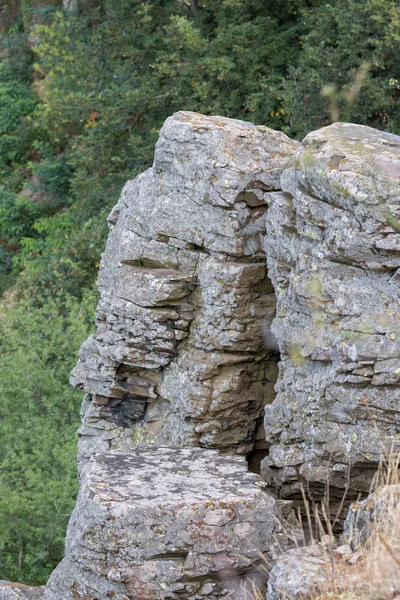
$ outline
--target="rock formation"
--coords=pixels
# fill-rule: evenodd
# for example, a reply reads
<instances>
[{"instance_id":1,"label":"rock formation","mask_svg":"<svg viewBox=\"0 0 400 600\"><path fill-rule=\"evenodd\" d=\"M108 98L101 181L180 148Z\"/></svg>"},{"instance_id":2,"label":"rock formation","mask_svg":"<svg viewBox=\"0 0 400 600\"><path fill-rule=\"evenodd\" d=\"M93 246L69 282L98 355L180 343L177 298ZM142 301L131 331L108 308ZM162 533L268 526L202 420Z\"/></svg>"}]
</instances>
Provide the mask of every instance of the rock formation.
<instances>
[{"instance_id":1,"label":"rock formation","mask_svg":"<svg viewBox=\"0 0 400 600\"><path fill-rule=\"evenodd\" d=\"M176 445L217 448L225 452L244 454L266 446L262 426L264 404L273 400L277 356L276 349L264 348L262 331L269 327L275 313L275 296L267 272L261 241L268 205L277 192L283 166L298 145L281 133L240 121L182 112L165 121L156 147L153 167L125 186L120 200L108 218L111 230L101 263L98 283L101 296L96 315L97 331L82 347L79 362L72 374L72 384L87 391L80 434L80 453L83 461L94 452L159 442Z\"/></svg>"},{"instance_id":2,"label":"rock formation","mask_svg":"<svg viewBox=\"0 0 400 600\"><path fill-rule=\"evenodd\" d=\"M262 423L264 405L273 400L278 348L265 348L262 337L275 315L275 296L267 272L262 240L268 206L279 193L279 182L284 164L298 145L279 132L238 121L181 112L166 121L157 144L153 167L125 186L120 200L109 216L110 233L101 263L98 283L101 296L96 315L97 330L81 348L79 362L72 374L72 383L86 391L80 433L81 492L68 529L66 557L52 575L44 596L48 600L116 598L122 600L200 599L239 598L240 581L263 557L274 560L279 546L287 547L287 537L282 531L283 513L273 497L260 488L261 478L247 472L245 457L221 456L211 447L231 456L266 449Z\"/></svg>"},{"instance_id":3,"label":"rock formation","mask_svg":"<svg viewBox=\"0 0 400 600\"><path fill-rule=\"evenodd\" d=\"M400 313L400 138L363 126L339 123L308 134L280 179L286 198L273 203L268 211L265 242L269 272L277 296L277 312L273 327L281 352L277 397L265 412L266 439L272 443L263 471L266 478L286 498L298 498L300 482L318 497L329 482L331 501L339 500L348 487L348 499L367 492L384 448L400 442Z\"/></svg>"},{"instance_id":4,"label":"rock formation","mask_svg":"<svg viewBox=\"0 0 400 600\"><path fill-rule=\"evenodd\" d=\"M333 509L367 491L384 449L400 443L400 293L400 138L359 125L335 124L308 135L300 146L279 132L240 121L181 112L166 120L156 147L153 167L126 184L118 203L109 216L110 233L101 262L95 333L84 343L70 381L85 391L79 445L81 491L68 529L66 557L53 574L45 592L46 600L86 600L238 599L238 579L252 571L260 554L274 561L278 547L290 545L279 498L300 501L302 487L317 500L328 490ZM299 550L291 550L274 568L269 586L271 599L278 598L280 582L286 581L289 595L308 584L293 567ZM244 459L263 455L262 474L269 487L263 490L259 476L246 472ZM312 574L324 572L324 560L315 547L306 551Z\"/></svg>"}]
</instances>

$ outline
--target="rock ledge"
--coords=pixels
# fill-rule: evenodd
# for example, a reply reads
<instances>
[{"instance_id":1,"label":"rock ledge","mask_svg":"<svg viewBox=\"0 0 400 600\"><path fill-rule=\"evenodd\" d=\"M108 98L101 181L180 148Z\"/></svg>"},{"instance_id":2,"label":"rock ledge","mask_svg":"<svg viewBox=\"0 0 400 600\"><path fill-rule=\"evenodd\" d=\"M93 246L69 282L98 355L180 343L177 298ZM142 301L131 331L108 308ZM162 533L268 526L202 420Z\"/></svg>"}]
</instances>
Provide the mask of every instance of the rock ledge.
<instances>
[{"instance_id":1,"label":"rock ledge","mask_svg":"<svg viewBox=\"0 0 400 600\"><path fill-rule=\"evenodd\" d=\"M245 459L241 457L220 456L217 451L195 448L141 447L136 450L110 452L93 456L82 472L82 484L77 504L68 528L66 557L52 575L45 593L45 600L105 599L109 597L118 600L159 600L163 598L195 600L237 599L236 592L246 574L253 571L262 554L268 559L274 558L281 529L276 501L263 490L263 483L260 477L247 471Z\"/></svg>"}]
</instances>

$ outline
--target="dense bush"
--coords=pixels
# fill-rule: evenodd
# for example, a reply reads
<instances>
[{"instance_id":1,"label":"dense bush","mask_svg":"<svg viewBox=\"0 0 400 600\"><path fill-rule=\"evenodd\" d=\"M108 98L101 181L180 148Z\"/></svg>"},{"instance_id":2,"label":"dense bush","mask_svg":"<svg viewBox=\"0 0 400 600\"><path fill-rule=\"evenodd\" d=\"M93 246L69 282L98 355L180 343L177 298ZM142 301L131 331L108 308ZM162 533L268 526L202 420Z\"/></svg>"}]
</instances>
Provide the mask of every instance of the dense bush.
<instances>
[{"instance_id":1,"label":"dense bush","mask_svg":"<svg viewBox=\"0 0 400 600\"><path fill-rule=\"evenodd\" d=\"M29 59L31 55L26 48L24 39L20 34L17 38L23 47L19 49L19 60L15 61L15 56L11 54L13 47L11 42L15 43L15 36L10 36L9 43L10 58L0 62L0 176L3 177L9 174L13 169L15 164L24 164L29 158L32 140L32 123L31 119L37 100L30 85L29 74Z\"/></svg>"},{"instance_id":2,"label":"dense bush","mask_svg":"<svg viewBox=\"0 0 400 600\"><path fill-rule=\"evenodd\" d=\"M342 120L364 124L396 133L400 131L400 115L399 92L388 84L390 80L398 75L400 34L400 4L395 0L336 0L304 11L304 22L307 32L302 39L302 51L297 64L291 66L282 92L283 102L287 106L289 131L294 136L301 137L311 130L324 126L335 120Z\"/></svg>"},{"instance_id":3,"label":"dense bush","mask_svg":"<svg viewBox=\"0 0 400 600\"><path fill-rule=\"evenodd\" d=\"M62 554L62 540L76 489L74 454L80 395L68 386L68 372L76 360L78 346L88 334L94 303L93 286L107 229L106 217L123 183L151 164L154 143L165 117L180 109L249 120L283 130L295 137L340 118L400 132L399 90L388 81L399 76L400 8L396 0L146 0L81 0L78 13L68 14L60 10L61 0L5 1L0 10L0 294L6 291L1 310L0 455L0 578L43 581Z\"/></svg>"}]
</instances>

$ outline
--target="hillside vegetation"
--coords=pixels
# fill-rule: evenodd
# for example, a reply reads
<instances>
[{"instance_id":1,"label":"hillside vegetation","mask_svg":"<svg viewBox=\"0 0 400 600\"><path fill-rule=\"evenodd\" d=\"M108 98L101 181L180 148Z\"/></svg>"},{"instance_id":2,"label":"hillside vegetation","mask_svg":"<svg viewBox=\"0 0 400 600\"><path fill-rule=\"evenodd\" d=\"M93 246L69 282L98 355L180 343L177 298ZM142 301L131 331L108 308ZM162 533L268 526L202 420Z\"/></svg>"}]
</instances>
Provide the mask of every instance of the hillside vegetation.
<instances>
[{"instance_id":1,"label":"hillside vegetation","mask_svg":"<svg viewBox=\"0 0 400 600\"><path fill-rule=\"evenodd\" d=\"M63 10L59 0L4 0L0 5L0 303L0 579L43 582L62 556L65 530L77 490L75 459L81 395L68 385L68 374L76 360L78 347L92 329L96 295L94 283L106 232L106 216L117 199L121 186L151 164L154 144L164 119L179 109L237 118L264 124L300 139L308 132L342 118L400 134L399 88L389 82L399 76L400 52L400 7L397 0L141 0L64 2L70 10Z\"/></svg>"}]
</instances>

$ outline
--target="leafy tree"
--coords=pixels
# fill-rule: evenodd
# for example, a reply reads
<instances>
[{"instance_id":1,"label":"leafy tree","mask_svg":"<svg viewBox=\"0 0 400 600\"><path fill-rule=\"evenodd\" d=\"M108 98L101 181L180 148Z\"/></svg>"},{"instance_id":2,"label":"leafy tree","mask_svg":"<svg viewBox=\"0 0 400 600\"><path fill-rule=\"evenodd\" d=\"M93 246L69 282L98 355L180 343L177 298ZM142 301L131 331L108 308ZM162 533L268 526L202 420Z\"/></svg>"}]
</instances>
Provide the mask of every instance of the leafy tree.
<instances>
[{"instance_id":1,"label":"leafy tree","mask_svg":"<svg viewBox=\"0 0 400 600\"><path fill-rule=\"evenodd\" d=\"M291 67L282 94L288 116L287 122L289 133L298 137L338 119L364 124L397 133L400 129L399 91L389 85L390 79L398 76L400 31L400 4L395 0L337 0L321 4L316 8L304 10L304 24L307 32L302 39L302 51L297 64ZM352 93L360 86L357 94Z\"/></svg>"},{"instance_id":2,"label":"leafy tree","mask_svg":"<svg viewBox=\"0 0 400 600\"><path fill-rule=\"evenodd\" d=\"M0 449L0 578L42 582L62 557L65 529L77 493L75 432L78 426L78 411L81 395L69 386L68 379L79 345L88 334L94 310L93 297L88 295L82 303L71 299L65 300L67 311L60 311L56 301L49 301L40 309L33 310L30 302L25 299L15 308L7 310L0 322L0 360L3 367L0 385L0 435L2 442Z\"/></svg>"}]
</instances>

